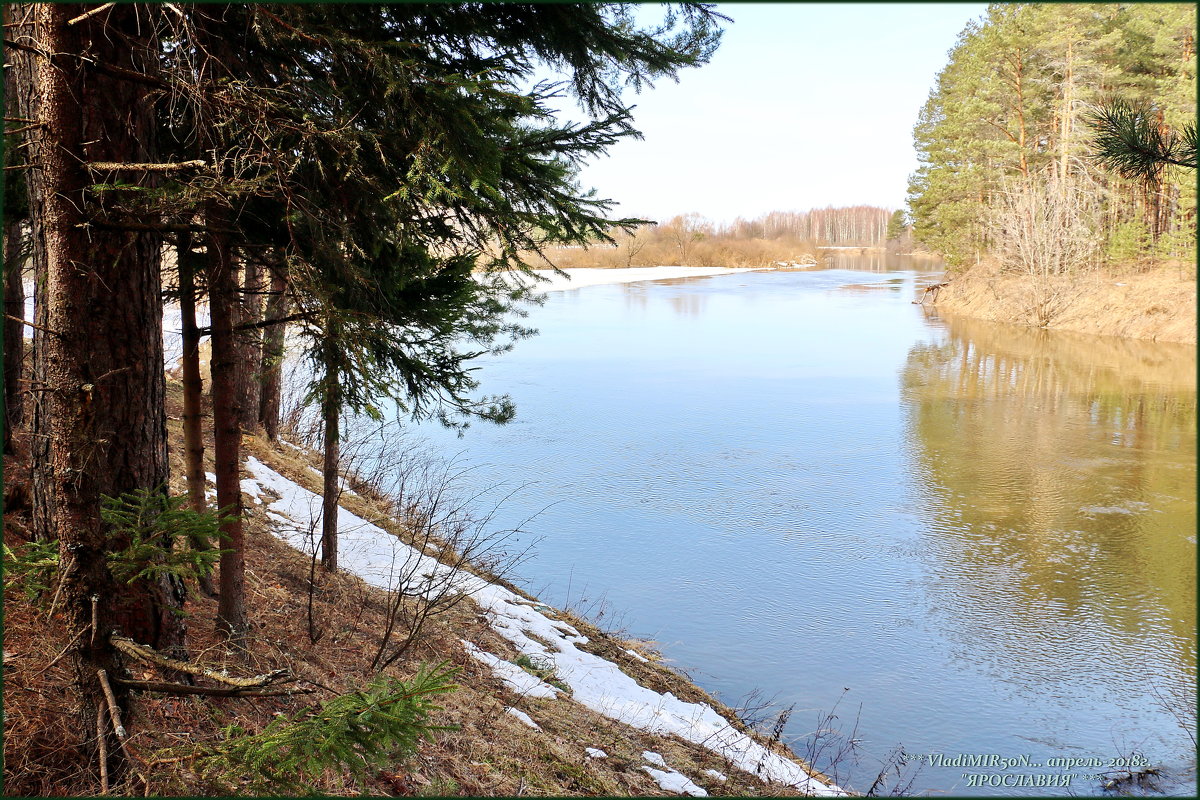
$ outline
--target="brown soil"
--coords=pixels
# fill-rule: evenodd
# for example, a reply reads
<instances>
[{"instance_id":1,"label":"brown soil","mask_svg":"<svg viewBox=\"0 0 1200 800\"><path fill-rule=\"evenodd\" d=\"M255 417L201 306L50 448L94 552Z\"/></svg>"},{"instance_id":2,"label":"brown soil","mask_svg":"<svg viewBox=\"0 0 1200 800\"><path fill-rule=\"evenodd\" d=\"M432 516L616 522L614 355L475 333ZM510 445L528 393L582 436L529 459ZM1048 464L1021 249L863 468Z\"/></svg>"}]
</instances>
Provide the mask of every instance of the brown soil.
<instances>
[{"instance_id":1,"label":"brown soil","mask_svg":"<svg viewBox=\"0 0 1200 800\"><path fill-rule=\"evenodd\" d=\"M941 289L935 303L939 312L1002 322L1099 335L1193 344L1197 343L1197 286L1195 265L1175 263L1144 271L1097 271L1075 275L1042 277L999 272L994 265L982 264L950 279L949 284Z\"/></svg>"},{"instance_id":2,"label":"brown soil","mask_svg":"<svg viewBox=\"0 0 1200 800\"><path fill-rule=\"evenodd\" d=\"M765 784L703 748L672 737L654 736L601 716L567 698L519 698L462 648L462 638L511 661L518 653L489 627L473 603L465 602L430 620L418 642L385 672L406 680L423 665L447 661L458 669L456 691L442 697L436 723L455 727L422 744L414 757L378 774L365 790L371 795L489 795L594 796L667 794L642 768L642 750L659 751L672 766L715 795L797 795L795 789ZM228 783L214 784L197 777L194 757L228 736L227 727L235 723L247 732L258 732L279 714L294 715L334 695L362 688L372 676L371 663L391 597L345 572L323 578L313 594L313 619L320 638L310 641L308 617L310 561L274 537L261 507L251 505L246 525L246 575L251 657L247 663L232 657L214 631L216 600L196 595L187 604L188 648L192 660L242 676L287 667L299 678L295 685L315 692L291 697L225 698L137 693L127 720L134 773L112 788L112 794L196 796L228 793ZM73 677L69 656L58 659L76 636L53 603L53 575L48 589L30 598L15 582L6 579L4 593L4 791L9 796L95 795L101 790L96 760L85 755L95 732L70 713ZM557 613L591 640L591 646L648 686L711 705L740 727L734 713L666 666L642 643L623 641L566 612ZM246 451L317 492L317 457L249 436ZM178 383L168 393L174 476L182 476ZM20 501L5 514L5 544L19 549L29 538ZM346 776L329 772L312 778L315 792L341 795L359 793ZM375 520L387 517L387 504L357 497L354 510ZM162 679L131 661L127 678ZM518 707L541 727L535 731L504 709ZM4 473L10 485L25 480L16 463ZM608 758L588 758L584 747L602 748ZM713 768L729 776L724 784L704 773ZM627 648L646 653L649 663L627 653ZM20 487L9 486L14 500Z\"/></svg>"}]
</instances>

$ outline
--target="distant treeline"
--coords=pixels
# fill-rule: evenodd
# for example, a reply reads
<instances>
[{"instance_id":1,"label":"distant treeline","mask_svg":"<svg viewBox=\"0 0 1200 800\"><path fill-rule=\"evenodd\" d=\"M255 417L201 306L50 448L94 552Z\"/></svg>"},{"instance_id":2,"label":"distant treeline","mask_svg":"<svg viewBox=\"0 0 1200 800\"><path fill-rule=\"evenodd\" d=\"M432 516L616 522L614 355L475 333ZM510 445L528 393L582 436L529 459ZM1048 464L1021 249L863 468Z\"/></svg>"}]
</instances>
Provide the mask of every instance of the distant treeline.
<instances>
[{"instance_id":1,"label":"distant treeline","mask_svg":"<svg viewBox=\"0 0 1200 800\"><path fill-rule=\"evenodd\" d=\"M816 261L821 246L882 246L890 240L896 243L907 241L908 235L901 212L879 207L861 205L841 208L830 207L800 212L773 211L750 220L739 217L730 223L716 223L696 213L678 215L666 221L642 226L633 231L614 234L615 244L600 243L587 247L556 248L545 251L548 261L561 268L584 267L627 267L664 265L749 267L780 263Z\"/></svg>"}]
</instances>

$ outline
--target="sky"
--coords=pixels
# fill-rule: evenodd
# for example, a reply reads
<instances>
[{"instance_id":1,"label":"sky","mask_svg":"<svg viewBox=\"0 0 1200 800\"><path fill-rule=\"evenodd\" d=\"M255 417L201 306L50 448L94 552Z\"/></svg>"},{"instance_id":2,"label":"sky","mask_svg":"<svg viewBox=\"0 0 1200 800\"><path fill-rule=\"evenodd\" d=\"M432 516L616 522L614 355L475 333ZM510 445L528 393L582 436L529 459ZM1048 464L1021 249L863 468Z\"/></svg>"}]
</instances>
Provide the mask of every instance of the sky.
<instances>
[{"instance_id":1,"label":"sky","mask_svg":"<svg viewBox=\"0 0 1200 800\"><path fill-rule=\"evenodd\" d=\"M727 3L716 8L735 22L727 25L721 45L708 65L682 71L678 84L662 79L652 88L625 98L635 105L634 123L645 139L622 141L581 171L580 183L618 202L617 212L661 221L680 213L697 212L717 222L770 212L860 204L904 208L908 176L918 167L912 144L912 127L962 28L987 10L984 3Z\"/></svg>"}]
</instances>

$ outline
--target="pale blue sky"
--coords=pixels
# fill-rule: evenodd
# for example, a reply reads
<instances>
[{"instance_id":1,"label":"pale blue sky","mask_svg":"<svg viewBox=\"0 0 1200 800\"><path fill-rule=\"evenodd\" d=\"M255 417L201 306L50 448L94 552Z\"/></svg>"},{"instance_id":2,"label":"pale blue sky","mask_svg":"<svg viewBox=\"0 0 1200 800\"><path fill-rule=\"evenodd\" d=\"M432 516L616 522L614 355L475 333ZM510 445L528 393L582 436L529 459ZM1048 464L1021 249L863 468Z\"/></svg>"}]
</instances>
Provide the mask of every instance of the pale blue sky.
<instances>
[{"instance_id":1,"label":"pale blue sky","mask_svg":"<svg viewBox=\"0 0 1200 800\"><path fill-rule=\"evenodd\" d=\"M581 182L620 202L619 212L662 220L679 213L698 212L715 220L751 217L773 210L804 210L816 207L865 204L902 208L909 174L917 167L910 134L918 113L962 28L986 11L986 4L896 3L729 3L717 7L733 20L710 64L683 72L678 85L667 81L628 99L637 105L634 125L644 132L644 141L625 141L612 148L609 156L586 167Z\"/></svg>"}]
</instances>

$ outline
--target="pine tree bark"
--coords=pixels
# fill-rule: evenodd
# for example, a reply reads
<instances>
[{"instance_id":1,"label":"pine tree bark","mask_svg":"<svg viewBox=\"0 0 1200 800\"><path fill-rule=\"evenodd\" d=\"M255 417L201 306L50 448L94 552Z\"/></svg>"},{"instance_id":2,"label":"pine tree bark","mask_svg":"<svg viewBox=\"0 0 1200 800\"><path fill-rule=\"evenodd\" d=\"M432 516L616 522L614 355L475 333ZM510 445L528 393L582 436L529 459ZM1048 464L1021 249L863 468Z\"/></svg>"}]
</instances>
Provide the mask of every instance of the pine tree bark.
<instances>
[{"instance_id":1,"label":"pine tree bark","mask_svg":"<svg viewBox=\"0 0 1200 800\"><path fill-rule=\"evenodd\" d=\"M239 354L236 364L235 382L239 409L239 423L245 433L258 430L261 389L260 377L258 373L262 363L262 333L260 328L237 331L235 342ZM244 263L241 300L235 309L235 326L251 325L260 321L262 312L262 288L260 284L260 271L256 262L248 260Z\"/></svg>"},{"instance_id":2,"label":"pine tree bark","mask_svg":"<svg viewBox=\"0 0 1200 800\"><path fill-rule=\"evenodd\" d=\"M41 124L28 132L30 162L40 168L28 171L34 264L40 285L38 317L46 331L39 338L34 439L44 444L36 462L35 520L43 538L59 540L61 591L72 629L85 630L96 616L95 636L80 636L73 653L81 723L91 726L102 697L96 670L118 671L120 659L108 640L112 630L161 650L182 647L184 631L177 585L169 582L116 582L108 568L108 554L124 545L101 523L101 496L166 486L168 475L161 319L160 240L156 234L82 228L100 200L86 188L92 181L82 165L91 161L147 161L153 156L155 118L145 85L115 79L91 68L97 61L144 73L152 69L152 56L144 45L145 10L121 5L71 26L68 22L86 10L78 5L32 4L17 11L34 24L15 29L13 35L32 49L7 53L17 71L22 115ZM115 745L108 750L114 772L122 769L121 750ZM117 688L118 702L127 703L127 691Z\"/></svg>"},{"instance_id":3,"label":"pine tree bark","mask_svg":"<svg viewBox=\"0 0 1200 800\"><path fill-rule=\"evenodd\" d=\"M340 441L339 418L341 404L339 379L335 357L333 334L327 330L327 340L324 346L325 356L324 396L322 402L324 441L321 559L322 567L329 572L336 571L338 562L338 503L339 495L338 466L340 458Z\"/></svg>"},{"instance_id":4,"label":"pine tree bark","mask_svg":"<svg viewBox=\"0 0 1200 800\"><path fill-rule=\"evenodd\" d=\"M276 441L278 437L281 411L281 383L286 331L286 323L279 323L266 330L263 339L262 364L262 389L260 399L259 420L269 441ZM266 319L281 319L288 313L287 277L284 265L280 263L273 268L271 274L270 294L265 313Z\"/></svg>"},{"instance_id":5,"label":"pine tree bark","mask_svg":"<svg viewBox=\"0 0 1200 800\"><path fill-rule=\"evenodd\" d=\"M177 259L179 283L182 337L183 429L185 473L187 482L189 505L196 512L204 512L207 507L202 420L202 381L199 362L200 337L196 320L196 257L192 249L191 233L179 233L177 244ZM204 551L211 549L211 544L203 534L193 534L191 545L195 550ZM201 591L210 596L217 595L211 577L203 576L198 580Z\"/></svg>"},{"instance_id":6,"label":"pine tree bark","mask_svg":"<svg viewBox=\"0 0 1200 800\"><path fill-rule=\"evenodd\" d=\"M5 453L13 453L13 433L23 420L24 397L21 388L25 357L24 326L20 320L24 318L24 305L25 297L23 280L22 235L22 222L20 218L4 220L4 264L5 276L4 305L5 317L3 333L4 339L4 402L3 437Z\"/></svg>"}]
</instances>

